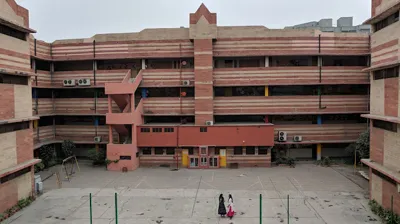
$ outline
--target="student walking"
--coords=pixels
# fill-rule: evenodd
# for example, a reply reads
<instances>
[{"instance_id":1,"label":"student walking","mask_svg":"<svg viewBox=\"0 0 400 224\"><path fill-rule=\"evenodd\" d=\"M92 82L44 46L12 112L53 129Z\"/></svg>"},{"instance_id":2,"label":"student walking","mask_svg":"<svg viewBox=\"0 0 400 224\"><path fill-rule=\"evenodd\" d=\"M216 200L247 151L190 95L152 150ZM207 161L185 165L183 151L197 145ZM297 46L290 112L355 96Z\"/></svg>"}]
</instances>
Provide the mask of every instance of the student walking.
<instances>
[{"instance_id":1,"label":"student walking","mask_svg":"<svg viewBox=\"0 0 400 224\"><path fill-rule=\"evenodd\" d=\"M219 199L219 201L218 214L222 217L226 215L226 210L224 202L225 202L224 199L223 194L220 194Z\"/></svg>"},{"instance_id":2,"label":"student walking","mask_svg":"<svg viewBox=\"0 0 400 224\"><path fill-rule=\"evenodd\" d=\"M233 199L231 194L229 194L228 205L228 211L227 216L231 219L232 219L235 213Z\"/></svg>"}]
</instances>

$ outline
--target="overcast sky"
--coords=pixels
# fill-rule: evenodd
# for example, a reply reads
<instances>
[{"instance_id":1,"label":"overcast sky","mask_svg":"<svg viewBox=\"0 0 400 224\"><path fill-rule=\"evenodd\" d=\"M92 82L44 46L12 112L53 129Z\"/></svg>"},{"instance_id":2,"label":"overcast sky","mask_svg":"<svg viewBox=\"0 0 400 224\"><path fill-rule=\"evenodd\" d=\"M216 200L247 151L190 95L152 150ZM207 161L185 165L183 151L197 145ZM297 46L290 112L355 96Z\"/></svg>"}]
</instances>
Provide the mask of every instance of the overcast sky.
<instances>
[{"instance_id":1,"label":"overcast sky","mask_svg":"<svg viewBox=\"0 0 400 224\"><path fill-rule=\"evenodd\" d=\"M281 28L288 26L311 21L317 21L323 18L333 18L335 25L338 18L344 16L354 16L354 24L359 24L370 18L371 0L17 0L18 3L30 11L30 27L38 31L35 38L50 42L58 39L87 38L99 33L114 33L137 32L145 28L189 27L189 13L195 12L202 2L213 12L217 13L217 21L219 26L256 25L263 25L269 28Z\"/></svg>"}]
</instances>

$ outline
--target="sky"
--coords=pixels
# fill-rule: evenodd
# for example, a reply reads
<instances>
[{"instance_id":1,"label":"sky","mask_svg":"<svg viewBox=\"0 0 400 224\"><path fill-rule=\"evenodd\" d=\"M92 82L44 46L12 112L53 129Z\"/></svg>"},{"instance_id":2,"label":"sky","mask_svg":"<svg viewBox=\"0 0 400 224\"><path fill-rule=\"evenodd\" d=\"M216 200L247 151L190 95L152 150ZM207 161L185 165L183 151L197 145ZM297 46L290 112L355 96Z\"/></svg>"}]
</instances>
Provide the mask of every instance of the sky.
<instances>
[{"instance_id":1,"label":"sky","mask_svg":"<svg viewBox=\"0 0 400 224\"><path fill-rule=\"evenodd\" d=\"M34 36L38 39L50 42L60 39L89 38L96 34L138 32L146 28L177 28L181 26L189 27L189 13L195 12L201 3L205 4L211 12L217 13L217 22L219 26L263 25L272 29L313 21L318 21L323 18L333 18L334 24L339 17L354 16L354 24L360 24L369 18L371 13L371 0L366 0L18 0L16 2L30 11L30 27L38 31Z\"/></svg>"}]
</instances>

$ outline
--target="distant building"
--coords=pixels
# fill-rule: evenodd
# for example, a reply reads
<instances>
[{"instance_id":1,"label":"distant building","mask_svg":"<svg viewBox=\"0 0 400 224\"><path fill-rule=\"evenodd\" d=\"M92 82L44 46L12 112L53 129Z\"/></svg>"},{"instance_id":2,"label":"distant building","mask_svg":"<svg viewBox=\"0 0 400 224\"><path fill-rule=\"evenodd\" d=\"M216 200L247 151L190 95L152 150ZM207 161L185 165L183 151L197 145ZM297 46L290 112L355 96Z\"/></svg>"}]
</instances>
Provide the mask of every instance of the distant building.
<instances>
[{"instance_id":1,"label":"distant building","mask_svg":"<svg viewBox=\"0 0 400 224\"><path fill-rule=\"evenodd\" d=\"M314 21L296 25L287 27L284 28L286 29L317 29L323 32L342 32L363 33L370 33L371 29L370 25L360 25L354 26L353 23L353 17L342 17L337 20L337 27L333 26L333 19L322 19L318 22Z\"/></svg>"}]
</instances>

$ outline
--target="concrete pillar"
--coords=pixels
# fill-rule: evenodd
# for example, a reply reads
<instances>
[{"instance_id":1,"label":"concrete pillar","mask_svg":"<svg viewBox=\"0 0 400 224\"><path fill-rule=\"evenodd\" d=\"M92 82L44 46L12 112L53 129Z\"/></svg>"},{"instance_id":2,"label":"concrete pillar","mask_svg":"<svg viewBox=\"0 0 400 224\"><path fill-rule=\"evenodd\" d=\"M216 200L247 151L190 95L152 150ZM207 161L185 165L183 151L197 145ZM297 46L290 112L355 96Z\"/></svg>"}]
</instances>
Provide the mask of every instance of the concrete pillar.
<instances>
[{"instance_id":1,"label":"concrete pillar","mask_svg":"<svg viewBox=\"0 0 400 224\"><path fill-rule=\"evenodd\" d=\"M256 146L255 149L255 155L258 155L258 146Z\"/></svg>"},{"instance_id":2,"label":"concrete pillar","mask_svg":"<svg viewBox=\"0 0 400 224\"><path fill-rule=\"evenodd\" d=\"M265 67L270 67L269 62L269 58L267 55L265 58Z\"/></svg>"},{"instance_id":3,"label":"concrete pillar","mask_svg":"<svg viewBox=\"0 0 400 224\"><path fill-rule=\"evenodd\" d=\"M142 59L141 62L141 67L142 69L146 69L146 63L145 59Z\"/></svg>"},{"instance_id":4,"label":"concrete pillar","mask_svg":"<svg viewBox=\"0 0 400 224\"><path fill-rule=\"evenodd\" d=\"M108 95L108 113L112 113L112 100L110 95Z\"/></svg>"},{"instance_id":5,"label":"concrete pillar","mask_svg":"<svg viewBox=\"0 0 400 224\"><path fill-rule=\"evenodd\" d=\"M323 116L319 115L317 117L317 124L320 125L322 124L322 117Z\"/></svg>"},{"instance_id":6,"label":"concrete pillar","mask_svg":"<svg viewBox=\"0 0 400 224\"><path fill-rule=\"evenodd\" d=\"M317 160L321 160L322 148L322 144L317 144Z\"/></svg>"},{"instance_id":7,"label":"concrete pillar","mask_svg":"<svg viewBox=\"0 0 400 224\"><path fill-rule=\"evenodd\" d=\"M323 63L322 61L322 57L320 56L318 56L318 66L320 66L321 67Z\"/></svg>"},{"instance_id":8,"label":"concrete pillar","mask_svg":"<svg viewBox=\"0 0 400 224\"><path fill-rule=\"evenodd\" d=\"M242 154L245 155L246 155L246 147L244 145L242 148Z\"/></svg>"},{"instance_id":9,"label":"concrete pillar","mask_svg":"<svg viewBox=\"0 0 400 224\"><path fill-rule=\"evenodd\" d=\"M113 138L112 131L112 127L113 126L109 125L109 144L113 144Z\"/></svg>"}]
</instances>

